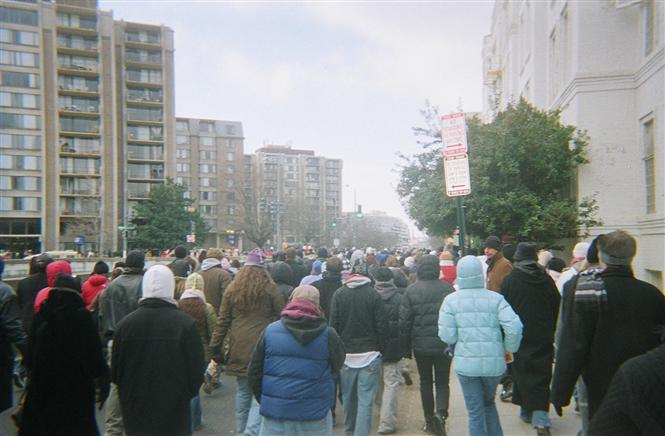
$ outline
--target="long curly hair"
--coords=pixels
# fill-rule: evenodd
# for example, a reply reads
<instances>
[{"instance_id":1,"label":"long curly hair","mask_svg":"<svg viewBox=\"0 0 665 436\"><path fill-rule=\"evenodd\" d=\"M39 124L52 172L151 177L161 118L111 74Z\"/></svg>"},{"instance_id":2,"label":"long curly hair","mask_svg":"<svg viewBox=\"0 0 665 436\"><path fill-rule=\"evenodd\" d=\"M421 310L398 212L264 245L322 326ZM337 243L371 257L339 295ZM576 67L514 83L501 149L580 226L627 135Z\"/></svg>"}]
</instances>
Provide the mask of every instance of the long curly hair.
<instances>
[{"instance_id":1,"label":"long curly hair","mask_svg":"<svg viewBox=\"0 0 665 436\"><path fill-rule=\"evenodd\" d=\"M270 288L275 288L276 285L267 269L253 266L243 266L239 271L233 280L229 285L225 292L233 306L238 310L242 312L250 312L268 300L269 296L266 290Z\"/></svg>"}]
</instances>

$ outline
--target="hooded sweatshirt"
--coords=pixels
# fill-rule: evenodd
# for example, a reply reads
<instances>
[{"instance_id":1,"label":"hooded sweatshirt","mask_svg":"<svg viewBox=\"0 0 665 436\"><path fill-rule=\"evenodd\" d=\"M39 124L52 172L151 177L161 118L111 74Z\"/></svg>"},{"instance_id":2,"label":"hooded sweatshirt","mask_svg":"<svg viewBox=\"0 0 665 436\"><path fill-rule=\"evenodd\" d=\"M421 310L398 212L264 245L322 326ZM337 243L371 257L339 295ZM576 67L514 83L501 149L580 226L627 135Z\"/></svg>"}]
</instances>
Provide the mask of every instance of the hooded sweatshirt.
<instances>
[{"instance_id":1,"label":"hooded sweatshirt","mask_svg":"<svg viewBox=\"0 0 665 436\"><path fill-rule=\"evenodd\" d=\"M71 275L72 271L71 264L64 260L58 260L47 265L46 271L48 287L43 289L37 294L34 305L34 311L36 314L39 310L43 301L47 299L51 290L55 285L55 280L58 274L63 273L61 274Z\"/></svg>"},{"instance_id":2,"label":"hooded sweatshirt","mask_svg":"<svg viewBox=\"0 0 665 436\"><path fill-rule=\"evenodd\" d=\"M206 271L213 267L218 266L222 267L220 259L215 258L205 258L201 264L201 271Z\"/></svg>"},{"instance_id":3,"label":"hooded sweatshirt","mask_svg":"<svg viewBox=\"0 0 665 436\"><path fill-rule=\"evenodd\" d=\"M284 262L279 261L272 264L271 271L271 275L283 297L285 302L289 300L290 295L294 288L291 284L294 280L292 268L288 264Z\"/></svg>"},{"instance_id":4,"label":"hooded sweatshirt","mask_svg":"<svg viewBox=\"0 0 665 436\"><path fill-rule=\"evenodd\" d=\"M153 298L162 300L171 304L176 305L176 300L174 299L175 283L174 275L169 267L162 265L154 265L147 270L143 277L143 297L138 301L143 301L147 299Z\"/></svg>"},{"instance_id":5,"label":"hooded sweatshirt","mask_svg":"<svg viewBox=\"0 0 665 436\"><path fill-rule=\"evenodd\" d=\"M388 328L386 335L386 343L382 354L384 362L396 362L401 359L405 351L399 336L399 310L403 294L396 286L393 279L386 281L376 281L374 287L384 303Z\"/></svg>"},{"instance_id":6,"label":"hooded sweatshirt","mask_svg":"<svg viewBox=\"0 0 665 436\"><path fill-rule=\"evenodd\" d=\"M104 275L98 274L93 274L86 280L82 286L82 295L86 308L90 309L96 296L106 287L109 281Z\"/></svg>"}]
</instances>

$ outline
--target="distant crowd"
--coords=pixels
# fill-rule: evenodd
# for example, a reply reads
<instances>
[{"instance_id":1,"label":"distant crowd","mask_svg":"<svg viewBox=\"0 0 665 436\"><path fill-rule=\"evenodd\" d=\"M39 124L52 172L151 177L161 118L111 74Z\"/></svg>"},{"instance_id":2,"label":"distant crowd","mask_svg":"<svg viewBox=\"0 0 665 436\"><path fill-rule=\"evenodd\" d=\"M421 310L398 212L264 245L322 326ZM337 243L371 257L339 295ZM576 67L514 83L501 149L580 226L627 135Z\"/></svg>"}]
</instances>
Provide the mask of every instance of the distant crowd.
<instances>
[{"instance_id":1,"label":"distant crowd","mask_svg":"<svg viewBox=\"0 0 665 436\"><path fill-rule=\"evenodd\" d=\"M433 250L381 250L370 247L336 250L287 247L280 251L254 249L245 254L214 248L192 252L181 246L160 254L174 257L168 264L145 268L146 250L134 250L113 266L99 260L84 283L74 276L69 262L41 254L30 258L30 275L18 283L16 290L0 282L0 410L11 409L20 435L99 435L95 410L105 408L105 435L189 435L205 427L200 398L222 388L221 373L235 377L235 434L260 435L331 435L339 420L348 435L415 433L446 435L449 412L451 367L459 382L468 414L468 431L471 436L503 435L494 398L519 406L519 419L531 424L537 436L557 434L549 415L550 405L559 416L572 399L582 418L580 435L665 435L665 297L659 289L635 278L630 265L637 249L635 239L624 231L615 231L575 245L570 263L528 241L508 245L495 235L487 237L479 254L461 256L458 247L448 246ZM422 428L406 428L399 414L403 385L414 384L413 365L417 371L423 417ZM378 428L372 424L375 404L380 408ZM13 399L14 385L21 387L19 398ZM0 278L5 264L0 260Z\"/></svg>"}]
</instances>

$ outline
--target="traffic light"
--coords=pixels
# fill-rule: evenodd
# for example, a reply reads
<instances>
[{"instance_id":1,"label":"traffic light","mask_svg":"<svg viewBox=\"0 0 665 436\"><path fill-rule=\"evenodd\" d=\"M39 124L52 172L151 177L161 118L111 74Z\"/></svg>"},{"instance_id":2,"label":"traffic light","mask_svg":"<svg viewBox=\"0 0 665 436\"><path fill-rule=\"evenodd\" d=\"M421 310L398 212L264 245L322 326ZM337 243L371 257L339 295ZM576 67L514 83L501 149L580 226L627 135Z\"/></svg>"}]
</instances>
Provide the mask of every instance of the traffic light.
<instances>
[{"instance_id":1,"label":"traffic light","mask_svg":"<svg viewBox=\"0 0 665 436\"><path fill-rule=\"evenodd\" d=\"M331 225L334 229L337 225L337 222L334 220Z\"/></svg>"},{"instance_id":2,"label":"traffic light","mask_svg":"<svg viewBox=\"0 0 665 436\"><path fill-rule=\"evenodd\" d=\"M233 234L228 234L227 237L227 243L230 245L234 246L236 241L235 239L235 235Z\"/></svg>"},{"instance_id":3,"label":"traffic light","mask_svg":"<svg viewBox=\"0 0 665 436\"><path fill-rule=\"evenodd\" d=\"M356 217L359 219L361 219L365 216L364 215L362 211L362 206L360 205L357 206L357 210Z\"/></svg>"}]
</instances>

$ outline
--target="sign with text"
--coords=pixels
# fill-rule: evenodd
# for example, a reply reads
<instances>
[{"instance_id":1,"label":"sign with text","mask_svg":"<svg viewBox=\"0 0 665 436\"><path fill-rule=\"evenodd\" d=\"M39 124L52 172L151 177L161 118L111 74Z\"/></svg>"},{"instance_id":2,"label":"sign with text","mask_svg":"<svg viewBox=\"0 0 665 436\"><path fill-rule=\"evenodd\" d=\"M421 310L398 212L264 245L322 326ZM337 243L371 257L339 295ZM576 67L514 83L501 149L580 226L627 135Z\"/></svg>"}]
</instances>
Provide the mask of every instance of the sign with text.
<instances>
[{"instance_id":1,"label":"sign with text","mask_svg":"<svg viewBox=\"0 0 665 436\"><path fill-rule=\"evenodd\" d=\"M468 195L471 191L470 173L469 169L468 154L459 154L454 156L448 156L444 157L444 168L445 176L446 192L449 197L454 197Z\"/></svg>"},{"instance_id":2,"label":"sign with text","mask_svg":"<svg viewBox=\"0 0 665 436\"><path fill-rule=\"evenodd\" d=\"M467 153L467 139L465 117L463 112L459 112L441 116L441 130L444 154L444 156L452 156Z\"/></svg>"},{"instance_id":3,"label":"sign with text","mask_svg":"<svg viewBox=\"0 0 665 436\"><path fill-rule=\"evenodd\" d=\"M186 235L186 242L189 243L194 243L196 242L196 238L195 234L190 234Z\"/></svg>"}]
</instances>

